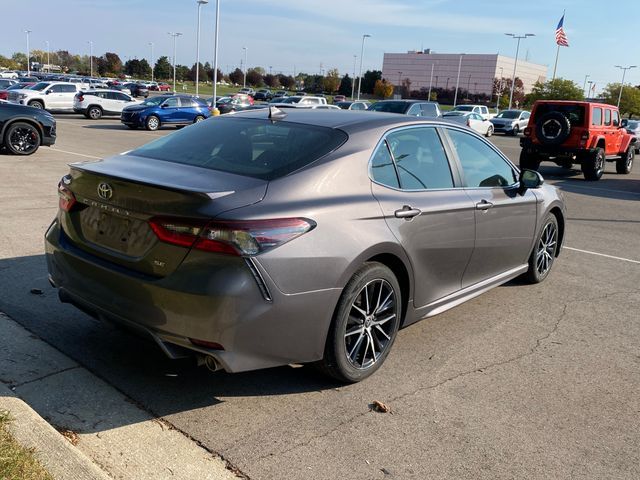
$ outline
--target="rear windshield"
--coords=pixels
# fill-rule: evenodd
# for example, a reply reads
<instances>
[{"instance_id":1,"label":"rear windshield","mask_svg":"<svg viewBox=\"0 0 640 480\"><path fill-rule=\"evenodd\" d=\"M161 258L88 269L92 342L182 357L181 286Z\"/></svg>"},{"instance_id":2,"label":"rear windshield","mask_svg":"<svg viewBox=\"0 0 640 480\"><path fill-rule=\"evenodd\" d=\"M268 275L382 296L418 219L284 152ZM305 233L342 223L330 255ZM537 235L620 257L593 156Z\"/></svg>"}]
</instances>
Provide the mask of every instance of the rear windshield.
<instances>
[{"instance_id":1,"label":"rear windshield","mask_svg":"<svg viewBox=\"0 0 640 480\"><path fill-rule=\"evenodd\" d=\"M407 102L402 102L386 101L384 102L377 102L370 106L368 110L378 111L382 112L399 113L405 113L407 106Z\"/></svg>"},{"instance_id":2,"label":"rear windshield","mask_svg":"<svg viewBox=\"0 0 640 480\"><path fill-rule=\"evenodd\" d=\"M550 112L559 112L566 116L569 119L571 126L580 126L584 125L585 119L585 109L584 105L558 104L543 103L539 105L536 110L536 119Z\"/></svg>"},{"instance_id":3,"label":"rear windshield","mask_svg":"<svg viewBox=\"0 0 640 480\"><path fill-rule=\"evenodd\" d=\"M458 106L453 110L460 111L469 112L473 111L473 108L475 107L469 106Z\"/></svg>"},{"instance_id":4,"label":"rear windshield","mask_svg":"<svg viewBox=\"0 0 640 480\"><path fill-rule=\"evenodd\" d=\"M346 141L347 135L342 131L330 128L284 122L273 123L266 119L230 118L225 116L198 123L154 141L130 153L137 156L206 168L270 181L288 174L311 163L337 148Z\"/></svg>"},{"instance_id":5,"label":"rear windshield","mask_svg":"<svg viewBox=\"0 0 640 480\"><path fill-rule=\"evenodd\" d=\"M520 111L507 110L507 111L500 112L496 117L496 118L515 119L519 117L520 113Z\"/></svg>"}]
</instances>

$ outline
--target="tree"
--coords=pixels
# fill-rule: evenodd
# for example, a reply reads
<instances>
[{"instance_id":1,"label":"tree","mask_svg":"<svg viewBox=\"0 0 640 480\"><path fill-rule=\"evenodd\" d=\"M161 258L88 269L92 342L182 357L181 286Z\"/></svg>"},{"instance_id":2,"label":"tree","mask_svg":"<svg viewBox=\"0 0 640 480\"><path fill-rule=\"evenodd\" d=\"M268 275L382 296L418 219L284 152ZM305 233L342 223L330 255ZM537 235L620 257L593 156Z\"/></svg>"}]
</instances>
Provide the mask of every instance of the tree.
<instances>
[{"instance_id":1,"label":"tree","mask_svg":"<svg viewBox=\"0 0 640 480\"><path fill-rule=\"evenodd\" d=\"M322 83L324 91L331 93L337 91L340 84L340 79L338 69L334 68L328 71L326 76L323 78Z\"/></svg>"},{"instance_id":2,"label":"tree","mask_svg":"<svg viewBox=\"0 0 640 480\"><path fill-rule=\"evenodd\" d=\"M295 85L295 79L291 76L287 76L283 74L278 74L277 78L281 86L282 86L286 89L291 90Z\"/></svg>"},{"instance_id":3,"label":"tree","mask_svg":"<svg viewBox=\"0 0 640 480\"><path fill-rule=\"evenodd\" d=\"M199 81L203 81L207 79L207 74L206 70L202 64L203 63L199 63ZM189 73L188 78L191 81L195 81L196 77L196 64L194 63L191 68Z\"/></svg>"},{"instance_id":4,"label":"tree","mask_svg":"<svg viewBox=\"0 0 640 480\"><path fill-rule=\"evenodd\" d=\"M160 79L168 79L172 77L172 66L169 62L167 56L162 56L157 59L154 69L154 74L155 78Z\"/></svg>"},{"instance_id":5,"label":"tree","mask_svg":"<svg viewBox=\"0 0 640 480\"><path fill-rule=\"evenodd\" d=\"M640 115L640 89L632 86L623 86L619 108L621 115L635 116ZM609 83L604 89L602 93L605 102L613 105L617 105L620 92L620 83Z\"/></svg>"},{"instance_id":6,"label":"tree","mask_svg":"<svg viewBox=\"0 0 640 480\"><path fill-rule=\"evenodd\" d=\"M351 78L350 78L348 74L344 74L346 75L341 79L340 85L338 89L338 93L342 95L349 96L350 96L352 92L353 82Z\"/></svg>"},{"instance_id":7,"label":"tree","mask_svg":"<svg viewBox=\"0 0 640 480\"><path fill-rule=\"evenodd\" d=\"M534 86L531 93L526 96L525 102L527 105L531 105L538 100L584 100L583 90L573 81L560 78L557 78L546 82L537 82Z\"/></svg>"},{"instance_id":8,"label":"tree","mask_svg":"<svg viewBox=\"0 0 640 480\"><path fill-rule=\"evenodd\" d=\"M117 75L121 72L123 67L122 62L119 56L115 53L110 52L106 52L103 56L98 58L98 70L102 76L107 72L112 74ZM101 71L101 66L104 70L104 72Z\"/></svg>"},{"instance_id":9,"label":"tree","mask_svg":"<svg viewBox=\"0 0 640 480\"><path fill-rule=\"evenodd\" d=\"M238 68L236 68L233 72L229 73L229 77L230 81L234 84L241 84L243 83L244 73Z\"/></svg>"},{"instance_id":10,"label":"tree","mask_svg":"<svg viewBox=\"0 0 640 480\"><path fill-rule=\"evenodd\" d=\"M269 87L272 88L278 88L280 85L279 79L277 75L276 75L269 74L265 75L263 79L265 84Z\"/></svg>"},{"instance_id":11,"label":"tree","mask_svg":"<svg viewBox=\"0 0 640 480\"><path fill-rule=\"evenodd\" d=\"M501 79L495 78L493 84L493 99L501 91L500 100L500 108L508 108L509 97L511 93L511 78L503 78ZM515 82L515 88L512 101L513 106L519 105L521 108L524 104L525 96L523 83L520 78L516 77Z\"/></svg>"},{"instance_id":12,"label":"tree","mask_svg":"<svg viewBox=\"0 0 640 480\"><path fill-rule=\"evenodd\" d=\"M246 84L256 87L261 86L263 82L263 76L260 72L261 69L252 68L247 71L246 78Z\"/></svg>"},{"instance_id":13,"label":"tree","mask_svg":"<svg viewBox=\"0 0 640 480\"><path fill-rule=\"evenodd\" d=\"M401 96L404 98L409 97L411 96L411 92L410 87L411 85L411 81L408 77L402 80L401 92Z\"/></svg>"},{"instance_id":14,"label":"tree","mask_svg":"<svg viewBox=\"0 0 640 480\"><path fill-rule=\"evenodd\" d=\"M383 99L391 97L393 94L394 89L394 85L386 81L386 79L381 79L383 80L378 79L375 83L373 93L377 96Z\"/></svg>"},{"instance_id":15,"label":"tree","mask_svg":"<svg viewBox=\"0 0 640 480\"><path fill-rule=\"evenodd\" d=\"M366 71L362 79L362 84L360 90L362 93L373 94L375 85L377 80L382 80L382 72L377 70L373 71Z\"/></svg>"},{"instance_id":16,"label":"tree","mask_svg":"<svg viewBox=\"0 0 640 480\"><path fill-rule=\"evenodd\" d=\"M25 54L20 52L15 52L12 56L12 61L19 66L19 68L27 69L27 58Z\"/></svg>"}]
</instances>

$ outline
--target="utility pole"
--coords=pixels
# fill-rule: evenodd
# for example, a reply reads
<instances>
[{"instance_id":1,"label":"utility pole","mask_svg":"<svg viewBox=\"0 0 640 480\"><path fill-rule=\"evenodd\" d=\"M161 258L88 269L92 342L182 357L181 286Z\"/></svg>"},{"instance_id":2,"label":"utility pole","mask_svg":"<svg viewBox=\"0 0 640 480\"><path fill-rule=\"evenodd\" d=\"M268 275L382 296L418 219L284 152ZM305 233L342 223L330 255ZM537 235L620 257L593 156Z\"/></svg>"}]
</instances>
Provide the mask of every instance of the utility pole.
<instances>
[{"instance_id":1,"label":"utility pole","mask_svg":"<svg viewBox=\"0 0 640 480\"><path fill-rule=\"evenodd\" d=\"M363 53L364 53L364 43L366 38L370 37L372 36L368 34L364 34L362 37L362 42L360 60L360 65L358 83L357 99L359 100L360 98L361 85L362 75Z\"/></svg>"},{"instance_id":2,"label":"utility pole","mask_svg":"<svg viewBox=\"0 0 640 480\"><path fill-rule=\"evenodd\" d=\"M177 37L181 36L183 34L179 32L168 32L169 35L173 37L173 71L173 91L175 94L176 90L176 43Z\"/></svg>"},{"instance_id":3,"label":"utility pole","mask_svg":"<svg viewBox=\"0 0 640 480\"><path fill-rule=\"evenodd\" d=\"M32 31L30 30L25 30L26 36L27 57L27 76L30 76L30 51L29 40L29 36Z\"/></svg>"},{"instance_id":4,"label":"utility pole","mask_svg":"<svg viewBox=\"0 0 640 480\"><path fill-rule=\"evenodd\" d=\"M511 85L511 89L509 103L509 109L513 108L512 107L513 94L515 89L515 83L517 63L519 51L520 40L528 37L535 36L535 34L528 33L523 35L517 35L509 33L504 34L518 40L517 41L517 46L513 72Z\"/></svg>"},{"instance_id":5,"label":"utility pole","mask_svg":"<svg viewBox=\"0 0 640 480\"><path fill-rule=\"evenodd\" d=\"M620 69L623 70L623 74L620 88L619 95L617 103L617 107L619 108L624 84L625 75L627 70L637 67L635 65L627 66L629 67L624 67L617 65L615 67Z\"/></svg>"},{"instance_id":6,"label":"utility pole","mask_svg":"<svg viewBox=\"0 0 640 480\"><path fill-rule=\"evenodd\" d=\"M434 69L434 63L432 63L431 68L431 72L429 84L428 96L427 100L430 101L431 101L431 94L433 77Z\"/></svg>"}]
</instances>

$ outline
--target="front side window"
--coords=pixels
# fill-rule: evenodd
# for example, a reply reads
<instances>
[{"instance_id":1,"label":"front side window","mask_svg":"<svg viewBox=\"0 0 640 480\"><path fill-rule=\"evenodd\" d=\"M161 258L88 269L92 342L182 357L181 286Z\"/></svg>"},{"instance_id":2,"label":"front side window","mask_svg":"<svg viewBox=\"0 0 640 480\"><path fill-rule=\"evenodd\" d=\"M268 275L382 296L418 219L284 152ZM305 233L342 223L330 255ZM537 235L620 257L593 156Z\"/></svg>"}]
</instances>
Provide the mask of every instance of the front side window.
<instances>
[{"instance_id":1,"label":"front side window","mask_svg":"<svg viewBox=\"0 0 640 480\"><path fill-rule=\"evenodd\" d=\"M613 123L615 126L619 126L620 124L620 118L619 113L616 109L616 111L613 111Z\"/></svg>"},{"instance_id":2,"label":"front side window","mask_svg":"<svg viewBox=\"0 0 640 480\"><path fill-rule=\"evenodd\" d=\"M400 181L400 187L404 190L415 190L453 188L453 180L449 164L442 144L435 128L425 127L427 128L412 128L394 132L388 135L387 140L394 159Z\"/></svg>"},{"instance_id":3,"label":"front side window","mask_svg":"<svg viewBox=\"0 0 640 480\"><path fill-rule=\"evenodd\" d=\"M460 130L449 129L448 133L459 158L463 172L466 186L471 188L484 187L506 187L514 184L517 180L515 172L511 166L492 148L484 141Z\"/></svg>"},{"instance_id":4,"label":"front side window","mask_svg":"<svg viewBox=\"0 0 640 480\"><path fill-rule=\"evenodd\" d=\"M163 106L171 108L172 107L178 107L179 105L178 98L176 97L173 97L166 99L163 104Z\"/></svg>"}]
</instances>

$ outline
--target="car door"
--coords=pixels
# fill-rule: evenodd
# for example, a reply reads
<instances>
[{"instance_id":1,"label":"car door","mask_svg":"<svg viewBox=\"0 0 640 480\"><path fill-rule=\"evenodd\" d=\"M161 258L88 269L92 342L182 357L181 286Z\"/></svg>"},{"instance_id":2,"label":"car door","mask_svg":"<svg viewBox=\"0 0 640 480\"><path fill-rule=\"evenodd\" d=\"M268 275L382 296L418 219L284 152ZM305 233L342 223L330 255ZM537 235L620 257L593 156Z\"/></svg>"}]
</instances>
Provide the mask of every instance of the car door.
<instances>
[{"instance_id":1,"label":"car door","mask_svg":"<svg viewBox=\"0 0 640 480\"><path fill-rule=\"evenodd\" d=\"M380 204L386 223L406 252L414 270L414 306L419 308L460 290L463 274L473 252L475 225L473 203L460 184L460 178L456 170L451 168L437 127L429 126L414 126L397 129L387 134L378 146L370 162L370 174L372 181L372 193Z\"/></svg>"},{"instance_id":2,"label":"car door","mask_svg":"<svg viewBox=\"0 0 640 480\"><path fill-rule=\"evenodd\" d=\"M64 102L64 93L62 89L65 86L61 84L54 84L47 89L43 92L46 96L45 100L46 108L50 110L59 110L63 108Z\"/></svg>"},{"instance_id":3,"label":"car door","mask_svg":"<svg viewBox=\"0 0 640 480\"><path fill-rule=\"evenodd\" d=\"M624 128L620 128L620 118L618 110L612 110L612 127L611 127L614 131L614 135L611 136L614 138L613 153L615 155L621 152L622 145L623 139L627 132Z\"/></svg>"},{"instance_id":4,"label":"car door","mask_svg":"<svg viewBox=\"0 0 640 480\"><path fill-rule=\"evenodd\" d=\"M530 112L521 112L519 119L517 124L518 124L520 131L522 131L527 127L530 116Z\"/></svg>"},{"instance_id":5,"label":"car door","mask_svg":"<svg viewBox=\"0 0 640 480\"><path fill-rule=\"evenodd\" d=\"M483 117L476 113L470 113L467 117L469 124L470 128L479 133L484 135L487 133L488 127L489 122L484 120Z\"/></svg>"},{"instance_id":6,"label":"car door","mask_svg":"<svg viewBox=\"0 0 640 480\"><path fill-rule=\"evenodd\" d=\"M161 121L163 123L178 123L181 114L180 109L180 105L178 97L169 97L162 103L160 111Z\"/></svg>"},{"instance_id":7,"label":"car door","mask_svg":"<svg viewBox=\"0 0 640 480\"><path fill-rule=\"evenodd\" d=\"M460 129L450 127L445 129L451 147L457 158L465 191L475 206L475 248L462 280L463 288L519 267L526 264L532 248L536 224L537 200L535 193L530 189L520 195L517 171L503 155L488 142Z\"/></svg>"},{"instance_id":8,"label":"car door","mask_svg":"<svg viewBox=\"0 0 640 480\"><path fill-rule=\"evenodd\" d=\"M59 109L66 110L72 110L73 108L74 97L78 91L77 86L73 84L66 84L62 85L58 85L60 92L60 97Z\"/></svg>"}]
</instances>

